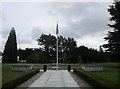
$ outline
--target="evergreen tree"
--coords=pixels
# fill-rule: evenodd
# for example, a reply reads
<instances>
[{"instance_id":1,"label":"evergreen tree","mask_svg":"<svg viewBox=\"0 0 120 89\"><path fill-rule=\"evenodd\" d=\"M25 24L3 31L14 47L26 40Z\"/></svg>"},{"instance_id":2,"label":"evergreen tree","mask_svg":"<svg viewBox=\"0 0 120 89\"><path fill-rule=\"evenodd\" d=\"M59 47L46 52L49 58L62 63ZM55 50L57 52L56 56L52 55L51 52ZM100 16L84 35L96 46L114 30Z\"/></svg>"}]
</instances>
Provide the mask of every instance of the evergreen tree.
<instances>
[{"instance_id":1,"label":"evergreen tree","mask_svg":"<svg viewBox=\"0 0 120 89\"><path fill-rule=\"evenodd\" d=\"M103 47L105 47L107 52L111 52L114 56L114 59L119 59L118 56L119 58L120 50L120 0L119 2L115 2L112 6L111 4L110 7L108 10L109 14L110 12L111 18L110 16L110 21L114 21L114 23L110 24L107 25L112 28L113 28L113 31L109 31L108 34L108 36L104 38L104 39L108 41L108 44L104 44Z\"/></svg>"},{"instance_id":2,"label":"evergreen tree","mask_svg":"<svg viewBox=\"0 0 120 89\"><path fill-rule=\"evenodd\" d=\"M7 43L6 41L4 52L3 55L3 63L16 63L17 61L17 48L16 35L14 27L11 29L9 36L8 37Z\"/></svg>"}]
</instances>

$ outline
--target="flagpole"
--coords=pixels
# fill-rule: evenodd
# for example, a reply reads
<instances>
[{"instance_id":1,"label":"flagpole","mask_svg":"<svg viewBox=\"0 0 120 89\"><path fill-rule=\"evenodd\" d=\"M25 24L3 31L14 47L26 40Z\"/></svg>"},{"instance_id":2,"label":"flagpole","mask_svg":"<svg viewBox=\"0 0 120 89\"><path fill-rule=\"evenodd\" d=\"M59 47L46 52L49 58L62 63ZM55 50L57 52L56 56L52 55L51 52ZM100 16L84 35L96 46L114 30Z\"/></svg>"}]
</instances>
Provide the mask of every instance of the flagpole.
<instances>
[{"instance_id":1,"label":"flagpole","mask_svg":"<svg viewBox=\"0 0 120 89\"><path fill-rule=\"evenodd\" d=\"M57 67L57 71L58 69L58 33L57 36L57 55L56 53L57 59L56 63Z\"/></svg>"},{"instance_id":2,"label":"flagpole","mask_svg":"<svg viewBox=\"0 0 120 89\"><path fill-rule=\"evenodd\" d=\"M56 70L58 70L58 23L57 21L56 33L57 38L56 45Z\"/></svg>"}]
</instances>

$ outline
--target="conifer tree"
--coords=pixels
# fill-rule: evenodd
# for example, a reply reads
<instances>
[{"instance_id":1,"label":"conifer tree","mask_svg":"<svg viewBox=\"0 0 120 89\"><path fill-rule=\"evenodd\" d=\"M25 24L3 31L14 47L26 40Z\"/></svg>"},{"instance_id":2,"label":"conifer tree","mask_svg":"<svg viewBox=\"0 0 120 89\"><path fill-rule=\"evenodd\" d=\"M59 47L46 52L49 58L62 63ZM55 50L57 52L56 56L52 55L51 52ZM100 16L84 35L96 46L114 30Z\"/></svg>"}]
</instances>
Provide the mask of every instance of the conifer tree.
<instances>
[{"instance_id":1,"label":"conifer tree","mask_svg":"<svg viewBox=\"0 0 120 89\"><path fill-rule=\"evenodd\" d=\"M112 6L111 4L110 7L108 10L109 14L111 15L110 20L111 22L112 20L112 24L108 24L109 27L113 28L113 31L109 31L107 37L103 38L108 41L108 44L105 44L102 46L106 48L106 51L110 52L114 55L114 59L119 59L120 51L120 0L119 2L115 2Z\"/></svg>"},{"instance_id":2,"label":"conifer tree","mask_svg":"<svg viewBox=\"0 0 120 89\"><path fill-rule=\"evenodd\" d=\"M17 46L16 37L16 33L14 27L13 27L10 32L7 40L5 46L3 54L3 63L16 63L17 61Z\"/></svg>"}]
</instances>

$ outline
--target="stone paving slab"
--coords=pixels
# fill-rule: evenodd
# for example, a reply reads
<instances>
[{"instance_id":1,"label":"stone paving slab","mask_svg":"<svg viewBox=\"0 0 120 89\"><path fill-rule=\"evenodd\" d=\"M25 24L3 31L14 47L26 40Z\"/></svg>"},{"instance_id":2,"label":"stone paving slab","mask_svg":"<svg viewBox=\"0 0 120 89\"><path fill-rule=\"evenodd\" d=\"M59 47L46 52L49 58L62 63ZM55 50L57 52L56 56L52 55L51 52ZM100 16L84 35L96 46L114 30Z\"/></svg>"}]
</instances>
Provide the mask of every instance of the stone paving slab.
<instances>
[{"instance_id":1,"label":"stone paving slab","mask_svg":"<svg viewBox=\"0 0 120 89\"><path fill-rule=\"evenodd\" d=\"M48 70L40 77L32 84L30 86L28 89L32 89L32 87L39 87L40 89L44 88L42 89L48 89L46 88L51 89L67 89L68 88L69 89L71 86L71 89L80 89L78 85L67 70Z\"/></svg>"}]
</instances>

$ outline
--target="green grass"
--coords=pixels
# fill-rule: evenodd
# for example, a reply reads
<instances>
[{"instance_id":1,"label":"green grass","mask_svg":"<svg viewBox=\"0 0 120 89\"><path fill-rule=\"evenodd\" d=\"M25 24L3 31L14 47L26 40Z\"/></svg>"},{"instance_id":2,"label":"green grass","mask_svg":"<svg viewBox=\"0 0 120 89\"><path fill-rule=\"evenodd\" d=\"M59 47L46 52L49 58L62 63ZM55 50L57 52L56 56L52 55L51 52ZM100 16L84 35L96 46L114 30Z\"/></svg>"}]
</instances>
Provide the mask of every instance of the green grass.
<instances>
[{"instance_id":1,"label":"green grass","mask_svg":"<svg viewBox=\"0 0 120 89\"><path fill-rule=\"evenodd\" d=\"M92 72L94 76L95 74L97 78L98 79L102 81L108 85L113 86L118 86L118 81L119 83L118 78L118 71L119 73L118 68L106 67L105 67L103 71L99 72Z\"/></svg>"},{"instance_id":2,"label":"green grass","mask_svg":"<svg viewBox=\"0 0 120 89\"><path fill-rule=\"evenodd\" d=\"M11 65L19 65L17 66L22 65L27 65L38 66L49 65L51 64L45 63L40 64L38 63L39 64L33 63L7 63L5 64L6 63L2 64L2 68L0 67L2 71L2 83L5 83L19 77L32 71L33 70L23 71L24 72L11 71Z\"/></svg>"},{"instance_id":3,"label":"green grass","mask_svg":"<svg viewBox=\"0 0 120 89\"><path fill-rule=\"evenodd\" d=\"M30 70L21 72L11 71L11 65L13 64L2 64L2 83L5 83L19 77L28 73L32 72L34 70Z\"/></svg>"},{"instance_id":4,"label":"green grass","mask_svg":"<svg viewBox=\"0 0 120 89\"><path fill-rule=\"evenodd\" d=\"M103 67L103 71L95 72L87 72L86 70L86 74L87 73L94 77L98 80L111 87L115 87L120 85L118 84L119 82L118 80L119 76L118 77L120 70L119 69L120 67L118 63L96 63L98 64L94 63L92 64L81 64L84 65L102 65Z\"/></svg>"}]
</instances>

